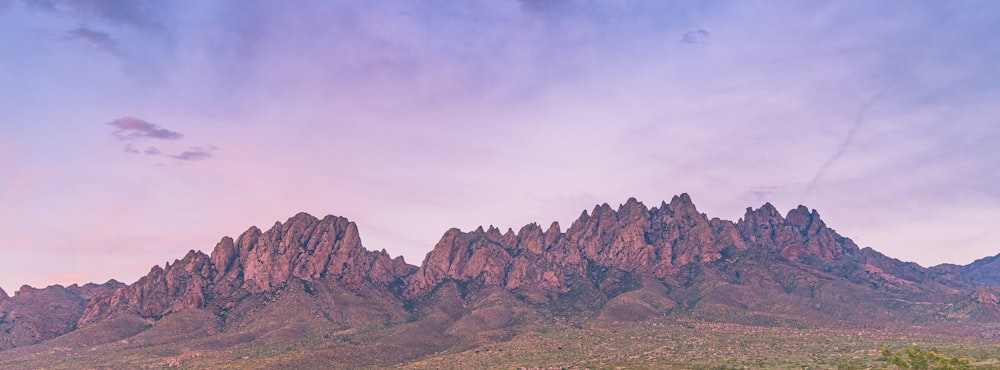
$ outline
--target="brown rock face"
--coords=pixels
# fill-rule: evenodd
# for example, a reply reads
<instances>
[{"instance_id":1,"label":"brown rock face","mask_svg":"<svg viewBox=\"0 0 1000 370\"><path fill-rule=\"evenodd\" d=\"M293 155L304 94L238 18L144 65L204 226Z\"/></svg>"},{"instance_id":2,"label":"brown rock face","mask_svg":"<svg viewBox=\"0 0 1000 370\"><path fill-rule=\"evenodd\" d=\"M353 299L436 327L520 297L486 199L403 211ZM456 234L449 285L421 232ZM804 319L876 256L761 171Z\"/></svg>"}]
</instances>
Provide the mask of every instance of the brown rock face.
<instances>
[{"instance_id":1,"label":"brown rock face","mask_svg":"<svg viewBox=\"0 0 1000 370\"><path fill-rule=\"evenodd\" d=\"M391 259L385 251L369 252L362 247L356 224L341 217L328 216L320 220L303 212L282 223L277 223L268 231L262 232L254 226L234 240L226 236L216 246L210 256L198 251L190 251L184 258L162 268L156 266L144 277L133 284L95 299L89 304L80 320L80 325L101 320L116 312L129 312L145 317L156 318L188 308L226 307L248 295L272 291L292 279L308 282L334 283L349 289L380 289L387 292L390 285L402 285L402 278L412 273L417 267L407 265L401 258Z\"/></svg>"},{"instance_id":2,"label":"brown rock face","mask_svg":"<svg viewBox=\"0 0 1000 370\"><path fill-rule=\"evenodd\" d=\"M781 256L791 260L799 260L804 257L816 257L831 259L847 254L853 255L859 252L859 248L849 239L841 236L831 229L827 227L815 210L810 212L806 207L800 206L790 211L784 219L770 203L767 203L757 210L748 208L745 215L735 226L751 246L758 247L777 253Z\"/></svg>"},{"instance_id":3,"label":"brown rock face","mask_svg":"<svg viewBox=\"0 0 1000 370\"><path fill-rule=\"evenodd\" d=\"M1000 304L1000 298L998 298L997 290L989 288L981 287L976 290L973 295L976 302L981 304L988 305L995 308Z\"/></svg>"},{"instance_id":4,"label":"brown rock face","mask_svg":"<svg viewBox=\"0 0 1000 370\"><path fill-rule=\"evenodd\" d=\"M960 266L958 269L962 277L971 284L979 286L987 286L1000 287L1000 255L997 255L977 260L970 264L965 266Z\"/></svg>"},{"instance_id":5,"label":"brown rock face","mask_svg":"<svg viewBox=\"0 0 1000 370\"><path fill-rule=\"evenodd\" d=\"M277 223L264 234L254 227L241 235L235 243L235 257L225 258L228 248L225 240L219 244L222 250L217 253L220 261L228 259L239 268L234 271L242 271L244 287L251 293L267 291L293 277L311 282L329 276L350 285L367 281L377 284L386 285L405 275L405 271L395 271L399 264L394 264L386 252L369 252L362 247L356 224L344 218L331 216L319 220L305 213L300 213L283 224Z\"/></svg>"},{"instance_id":6,"label":"brown rock face","mask_svg":"<svg viewBox=\"0 0 1000 370\"><path fill-rule=\"evenodd\" d=\"M106 294L123 285L113 280L103 284L87 284L83 286L72 285L68 287L56 285L41 289L24 286L17 291L13 297L7 297L4 293L4 299L0 299L0 350L35 343L61 335L75 329L77 321L81 316L88 301L100 294Z\"/></svg>"},{"instance_id":7,"label":"brown rock face","mask_svg":"<svg viewBox=\"0 0 1000 370\"><path fill-rule=\"evenodd\" d=\"M834 318L872 318L871 312L899 312L891 303L927 299L958 316L1000 321L999 294L995 288L974 291L976 287L995 285L1000 257L986 258L968 266L944 266L932 269L892 259L868 248L863 250L825 225L817 212L800 205L783 216L770 204L751 209L736 223L700 214L687 193L650 208L631 198L615 209L605 203L583 213L564 231L557 222L544 228L534 222L516 231L481 227L473 231L448 230L418 268L382 252L363 248L356 224L342 217L327 216L320 220L303 212L264 231L253 226L236 238L222 237L210 254L191 250L181 259L152 268L148 274L127 287L116 282L78 287L21 288L13 298L0 290L0 349L35 343L93 323L105 323L119 313L157 319L192 308L216 320L220 327L267 326L288 335L301 334L301 330L285 330L285 324L309 317L309 326L322 325L333 332L414 323L422 339L431 334L442 340L483 330L500 330L520 312L545 308L556 312L600 312L599 317L616 320L639 320L677 309L696 310L700 307L786 315L808 315L818 321Z\"/></svg>"},{"instance_id":8,"label":"brown rock face","mask_svg":"<svg viewBox=\"0 0 1000 370\"><path fill-rule=\"evenodd\" d=\"M566 292L586 276L589 267L608 268L664 277L677 272L679 267L692 263L708 263L721 258L721 251L727 248L746 249L746 245L732 222L709 218L697 211L687 193L675 197L670 203L649 209L632 197L616 211L606 204L595 207L591 213L584 212L564 234L555 222L545 232L536 224L525 226L515 235L511 230L504 234L493 228L464 233L456 229L449 230L428 256L420 270L411 279L405 297L414 298L423 295L445 280L468 281L477 279L485 285L513 289Z\"/></svg>"},{"instance_id":9,"label":"brown rock face","mask_svg":"<svg viewBox=\"0 0 1000 370\"><path fill-rule=\"evenodd\" d=\"M570 247L560 231L558 223L553 223L545 233L536 223L525 226L515 235L511 229L502 235L498 229L491 227L485 232L481 227L471 233L464 233L457 229L448 230L437 245L428 255L420 269L411 277L404 296L411 298L420 297L447 280L466 281L477 281L486 286L504 287L508 289L524 288L534 290L566 291L568 276L581 274L587 266L578 249Z\"/></svg>"},{"instance_id":10,"label":"brown rock face","mask_svg":"<svg viewBox=\"0 0 1000 370\"><path fill-rule=\"evenodd\" d=\"M102 319L116 312L130 312L145 317L158 317L187 308L199 308L204 306L206 301L205 292L213 274L211 268L209 257L200 252L190 251L183 259L175 261L172 265L168 262L164 268L155 265L148 274L132 284L98 297L89 303L79 321L80 325Z\"/></svg>"},{"instance_id":11,"label":"brown rock face","mask_svg":"<svg viewBox=\"0 0 1000 370\"><path fill-rule=\"evenodd\" d=\"M605 205L594 209L593 216L580 218L567 233L567 238L582 249L584 256L600 265L664 277L677 271L679 267L694 263L708 263L720 259L722 251L728 248L743 250L748 248L732 223L717 219L709 219L698 211L687 194L682 194L673 198L669 204L662 202L660 206L649 209L634 199L630 199L615 212Z\"/></svg>"}]
</instances>

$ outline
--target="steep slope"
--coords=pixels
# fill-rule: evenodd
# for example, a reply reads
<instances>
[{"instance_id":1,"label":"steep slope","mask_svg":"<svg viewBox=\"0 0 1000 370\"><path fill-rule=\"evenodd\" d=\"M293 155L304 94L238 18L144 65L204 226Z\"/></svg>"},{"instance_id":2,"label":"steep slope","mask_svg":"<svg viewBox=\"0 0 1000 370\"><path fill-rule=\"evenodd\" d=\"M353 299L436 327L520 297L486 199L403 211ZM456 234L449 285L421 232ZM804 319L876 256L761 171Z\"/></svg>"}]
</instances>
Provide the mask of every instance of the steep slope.
<instances>
[{"instance_id":1,"label":"steep slope","mask_svg":"<svg viewBox=\"0 0 1000 370\"><path fill-rule=\"evenodd\" d=\"M271 354L298 353L283 364L327 364L334 359L350 366L387 366L444 351L459 351L517 337L539 325L570 322L615 326L619 322L653 320L667 316L768 326L891 325L905 323L951 323L961 325L1000 321L997 290L978 286L988 285L997 258L980 260L972 265L928 268L887 257L870 248L863 249L825 224L818 212L800 205L783 216L770 204L750 209L736 223L700 214L687 193L650 208L632 198L616 208L603 204L583 213L564 231L557 222L543 228L535 223L503 232L492 226L471 231L447 230L418 269L382 251L368 251L362 246L356 225L345 218L330 216L320 219L301 213L264 231L253 227L236 238L223 237L210 254L192 250L179 260L152 268L147 275L127 287L116 283L100 288L55 288L33 300L30 287L10 298L0 293L0 328L12 328L0 334L0 349L45 342L0 353L0 366L5 356L30 365L56 351L102 348L115 353L162 352L169 362L148 362L147 366L168 366L182 354L195 352L225 364L240 352L256 357L258 347ZM92 366L110 367L117 362L101 359ZM69 301L33 311L24 308Z\"/></svg>"},{"instance_id":2,"label":"steep slope","mask_svg":"<svg viewBox=\"0 0 1000 370\"><path fill-rule=\"evenodd\" d=\"M77 328L77 322L83 314L86 305L97 295L106 294L124 285L116 281L112 280L103 284L88 284L81 286L73 285L66 287L55 285L40 289L23 286L10 298L0 289L0 350L40 342L69 332Z\"/></svg>"},{"instance_id":3,"label":"steep slope","mask_svg":"<svg viewBox=\"0 0 1000 370\"><path fill-rule=\"evenodd\" d=\"M947 275L953 279L966 282L972 286L981 287L1000 287L1000 254L994 256L982 258L963 266L951 264L944 264L932 267L929 269L937 273Z\"/></svg>"},{"instance_id":4,"label":"steep slope","mask_svg":"<svg viewBox=\"0 0 1000 370\"><path fill-rule=\"evenodd\" d=\"M335 286L363 296L391 296L404 285L403 279L415 269L400 258L390 259L386 251L372 252L362 248L356 225L345 218L329 216L321 220L301 212L284 223L277 223L264 233L254 226L234 240L226 236L218 243L210 256L197 251L189 251L185 257L163 267L154 266L150 272L135 283L96 298L89 304L80 320L81 325L102 320L117 312L126 312L149 318L157 318L186 309L207 308L220 313L230 310L247 297L273 292L293 281L300 281L309 286Z\"/></svg>"},{"instance_id":5,"label":"steep slope","mask_svg":"<svg viewBox=\"0 0 1000 370\"><path fill-rule=\"evenodd\" d=\"M127 339L131 346L165 345L175 340L206 340L198 346L206 348L223 348L319 338L347 329L357 330L403 323L410 317L398 295L405 283L404 279L416 269L399 258L391 259L385 251L371 252L362 246L356 225L345 218L330 216L320 219L301 212L283 223L276 223L267 231L252 227L235 239L224 237L209 255L191 250L182 259L152 268L148 274L132 284L98 295L88 302L74 324L104 339L104 343ZM81 338L68 338L61 347L79 347ZM150 323L138 333L135 325L120 324L143 321ZM102 344L88 339L89 346Z\"/></svg>"},{"instance_id":6,"label":"steep slope","mask_svg":"<svg viewBox=\"0 0 1000 370\"><path fill-rule=\"evenodd\" d=\"M748 208L744 217L735 226L752 246L772 252L789 260L798 261L812 257L830 259L856 254L859 250L853 241L838 234L834 230L827 227L815 210L810 211L804 206L800 206L788 212L787 216L782 217L770 203L766 203L760 208L756 210Z\"/></svg>"},{"instance_id":7,"label":"steep slope","mask_svg":"<svg viewBox=\"0 0 1000 370\"><path fill-rule=\"evenodd\" d=\"M985 286L1000 287L1000 254L993 256L980 259L968 265L961 267L961 275L968 281L976 285Z\"/></svg>"},{"instance_id":8,"label":"steep slope","mask_svg":"<svg viewBox=\"0 0 1000 370\"><path fill-rule=\"evenodd\" d=\"M545 232L536 224L525 226L516 235L512 230L502 233L494 227L466 232L454 229L448 231L412 277L403 297L419 303L441 285L453 283L464 305L475 304L468 299L497 288L507 290L521 301L550 312L572 312L613 319L641 319L673 312L688 312L707 319L732 319L750 323L820 323L847 320L866 322L930 321L942 318L984 320L992 315L955 310L952 296L971 291L969 286L915 264L902 262L856 244L827 226L817 211L798 206L783 217L770 203L756 209L748 208L745 216L736 223L710 218L698 212L688 195L682 194L657 207L649 208L632 198L616 210L605 204L583 213L564 234L555 222ZM992 308L980 305L986 313Z\"/></svg>"},{"instance_id":9,"label":"steep slope","mask_svg":"<svg viewBox=\"0 0 1000 370\"><path fill-rule=\"evenodd\" d=\"M565 233L560 232L559 223L553 223L545 232L536 224L526 225L515 235L511 229L503 234L491 226L486 232L481 228L466 234L456 229L449 230L429 254L421 267L412 278L405 294L409 299L418 298L443 281L475 281L485 286L501 287L537 298L550 293L564 293L602 279L598 276L610 270L649 275L664 278L678 273L680 267L693 263L707 263L720 259L724 249L746 249L746 245L732 223L714 219L710 220L703 214L698 213L689 196L683 194L650 210L632 197L615 211L607 204L599 205L589 214L585 211Z\"/></svg>"}]
</instances>

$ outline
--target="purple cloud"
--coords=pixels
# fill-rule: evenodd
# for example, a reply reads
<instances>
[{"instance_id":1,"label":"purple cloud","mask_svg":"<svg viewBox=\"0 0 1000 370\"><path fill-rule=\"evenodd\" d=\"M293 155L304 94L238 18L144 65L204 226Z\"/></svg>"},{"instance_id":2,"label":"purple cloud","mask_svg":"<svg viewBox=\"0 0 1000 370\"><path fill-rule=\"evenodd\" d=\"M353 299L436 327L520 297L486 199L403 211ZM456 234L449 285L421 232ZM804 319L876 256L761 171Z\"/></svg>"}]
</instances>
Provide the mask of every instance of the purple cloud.
<instances>
[{"instance_id":1,"label":"purple cloud","mask_svg":"<svg viewBox=\"0 0 1000 370\"><path fill-rule=\"evenodd\" d=\"M117 43L110 35L104 32L95 30L82 25L66 33L68 39L79 39L108 52L113 54L117 54Z\"/></svg>"},{"instance_id":2,"label":"purple cloud","mask_svg":"<svg viewBox=\"0 0 1000 370\"><path fill-rule=\"evenodd\" d=\"M565 5L566 1L544 0L519 0L520 5L522 10L529 13L537 14L541 14L556 11L558 11L557 7Z\"/></svg>"},{"instance_id":3,"label":"purple cloud","mask_svg":"<svg viewBox=\"0 0 1000 370\"><path fill-rule=\"evenodd\" d=\"M123 117L107 123L119 129L111 134L117 139L125 141L132 140L154 139L171 140L176 140L180 139L184 136L180 133L163 128L157 125L138 118L130 117Z\"/></svg>"},{"instance_id":4,"label":"purple cloud","mask_svg":"<svg viewBox=\"0 0 1000 370\"><path fill-rule=\"evenodd\" d=\"M212 153L215 149L215 147L210 147L206 148L202 147L193 147L178 154L173 155L169 155L169 157L179 160L184 161L198 161L207 159L212 157Z\"/></svg>"},{"instance_id":5,"label":"purple cloud","mask_svg":"<svg viewBox=\"0 0 1000 370\"><path fill-rule=\"evenodd\" d=\"M157 147L150 146L140 150L134 142L148 139L169 140L179 140L183 138L182 134L162 127L153 123L134 117L123 117L107 123L117 128L111 135L121 141L127 141L123 149L126 153L156 157L167 157L182 161L199 161L211 158L213 152L218 148L210 145L206 147L195 146L176 154L165 153Z\"/></svg>"},{"instance_id":6,"label":"purple cloud","mask_svg":"<svg viewBox=\"0 0 1000 370\"><path fill-rule=\"evenodd\" d=\"M710 35L706 30L702 29L685 32L680 41L686 44L701 44L707 42Z\"/></svg>"},{"instance_id":7,"label":"purple cloud","mask_svg":"<svg viewBox=\"0 0 1000 370\"><path fill-rule=\"evenodd\" d=\"M158 22L152 19L153 10L145 8L151 3L126 0L25 0L29 8L39 12L60 15L70 16L84 21L98 19L117 25L124 25L140 27L158 26Z\"/></svg>"}]
</instances>

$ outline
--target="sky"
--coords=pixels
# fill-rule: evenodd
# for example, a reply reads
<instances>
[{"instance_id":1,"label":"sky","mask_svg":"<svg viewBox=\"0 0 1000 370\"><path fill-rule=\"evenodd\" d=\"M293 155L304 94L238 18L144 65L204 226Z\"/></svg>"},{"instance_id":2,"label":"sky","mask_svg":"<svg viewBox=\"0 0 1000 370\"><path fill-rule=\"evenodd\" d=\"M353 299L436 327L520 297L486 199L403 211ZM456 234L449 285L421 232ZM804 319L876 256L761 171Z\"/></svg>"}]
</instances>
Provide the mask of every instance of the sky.
<instances>
[{"instance_id":1,"label":"sky","mask_svg":"<svg viewBox=\"0 0 1000 370\"><path fill-rule=\"evenodd\" d=\"M133 280L193 249L209 253L221 236L237 236L254 224L264 229L299 212L345 216L358 224L364 245L419 264L447 229L494 225L502 229L559 221L566 228L584 211L604 202L617 206L633 196L651 207L686 191L707 216L735 220L768 201L784 212L801 204L818 210L828 225L861 245L922 266L966 262L1000 253L1000 70L1000 1L587 1L583 0L385 1L236 1L0 0L0 286L11 293L21 286Z\"/></svg>"}]
</instances>

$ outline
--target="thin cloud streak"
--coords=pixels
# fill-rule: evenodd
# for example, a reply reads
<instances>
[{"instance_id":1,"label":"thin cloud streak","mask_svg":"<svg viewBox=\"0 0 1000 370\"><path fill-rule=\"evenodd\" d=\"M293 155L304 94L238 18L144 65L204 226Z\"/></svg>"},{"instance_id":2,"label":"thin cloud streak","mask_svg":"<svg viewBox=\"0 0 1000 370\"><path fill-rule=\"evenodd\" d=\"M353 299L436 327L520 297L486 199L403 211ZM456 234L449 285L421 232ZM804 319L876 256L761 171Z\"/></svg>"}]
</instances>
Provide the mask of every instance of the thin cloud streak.
<instances>
[{"instance_id":1,"label":"thin cloud streak","mask_svg":"<svg viewBox=\"0 0 1000 370\"><path fill-rule=\"evenodd\" d=\"M118 53L116 41L107 33L91 29L82 25L68 32L66 32L67 38L74 39L80 39L100 49L115 55Z\"/></svg>"},{"instance_id":2,"label":"thin cloud streak","mask_svg":"<svg viewBox=\"0 0 1000 370\"><path fill-rule=\"evenodd\" d=\"M167 157L183 162L203 161L213 157L213 152L218 148L210 145L205 147L199 146L192 147L175 154L169 154L152 145L141 150L136 146L137 142L149 140L180 141L185 136L181 133L167 129L156 124L134 117L123 117L107 123L118 129L110 135L118 140L128 142L123 146L123 151L130 154L141 155L152 157Z\"/></svg>"},{"instance_id":3,"label":"thin cloud streak","mask_svg":"<svg viewBox=\"0 0 1000 370\"><path fill-rule=\"evenodd\" d=\"M119 140L126 141L151 139L168 140L178 140L183 138L183 134L159 126L153 123L134 117L123 117L106 123L118 129L112 133L112 136Z\"/></svg>"},{"instance_id":4,"label":"thin cloud streak","mask_svg":"<svg viewBox=\"0 0 1000 370\"><path fill-rule=\"evenodd\" d=\"M212 153L215 148L213 147L206 148L200 147L193 147L178 154L172 155L168 155L168 157L179 160L184 161L199 161L207 159L212 157Z\"/></svg>"},{"instance_id":5,"label":"thin cloud streak","mask_svg":"<svg viewBox=\"0 0 1000 370\"><path fill-rule=\"evenodd\" d=\"M904 5L851 0L827 3L502 1L434 2L230 2L210 0L173 8L168 2L130 3L163 8L153 12L75 9L85 5L53 0L73 12L31 11L18 2L0 21L0 51L0 94L0 102L11 102L13 122L52 122L48 125L18 125L3 139L24 141L10 155L10 172L47 174L30 185L3 194L17 203L0 209L0 222L18 229L49 225L18 240L0 234L0 245L50 246L44 237L65 226L48 224L53 209L66 218L100 214L101 224L116 225L110 234L83 238L80 231L65 230L59 257L69 262L108 242L109 235L127 230L147 235L141 251L125 257L137 268L105 277L136 277L148 270L150 256L172 258L191 248L211 248L221 235L234 235L250 225L264 226L300 211L349 217L364 230L363 244L419 262L445 229L489 224L516 229L526 223L567 222L596 203L620 203L632 195L651 205L684 191L692 194L701 212L731 220L767 200L783 211L802 204L821 210L827 223L851 238L898 258L925 263L970 261L997 250L987 239L954 238L971 243L964 254L945 255L918 232L872 233L906 223L907 215L924 214L942 230L987 229L993 216L958 222L943 215L962 205L996 209L997 137L998 43L981 43L994 38L999 7L980 4L978 10L951 3ZM82 129L73 122L102 122L122 112L157 120L157 128L185 135L178 139L150 137L116 140L93 124ZM79 27L107 34L118 50L117 62L103 49L66 43L67 32ZM31 278L8 267L27 259L0 260L0 285L16 286ZM685 33L701 30L711 36L694 45L683 42ZM91 139L111 143L110 150L90 150ZM925 43L933 51L925 58L911 58ZM38 28L51 37L32 39ZM2 73L30 68L38 73ZM64 183L82 184L67 193ZM54 111L51 106L86 107ZM226 148L221 155L206 143Z\"/></svg>"},{"instance_id":6,"label":"thin cloud streak","mask_svg":"<svg viewBox=\"0 0 1000 370\"><path fill-rule=\"evenodd\" d=\"M85 21L94 20L100 20L116 25L122 25L136 27L158 27L159 23L153 18L151 9L145 8L150 2L123 0L23 0L29 9L39 12L68 17Z\"/></svg>"},{"instance_id":7,"label":"thin cloud streak","mask_svg":"<svg viewBox=\"0 0 1000 370\"><path fill-rule=\"evenodd\" d=\"M879 92L866 101L859 110L850 129L845 137L838 145L833 155L824 162L817 171L809 183L806 188L806 194L811 193L815 188L819 182L833 164L838 161L851 145L858 130L864 125L867 114L871 107L881 99L883 93Z\"/></svg>"}]
</instances>

